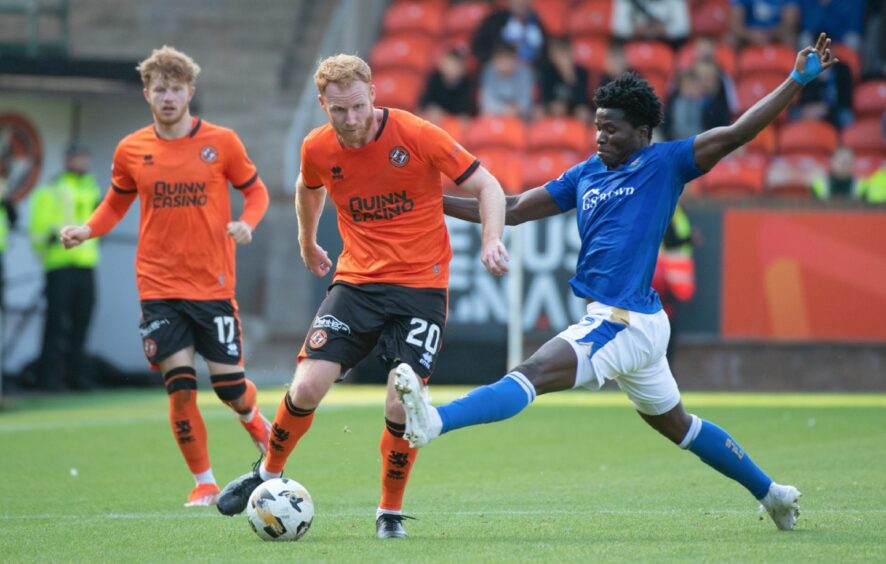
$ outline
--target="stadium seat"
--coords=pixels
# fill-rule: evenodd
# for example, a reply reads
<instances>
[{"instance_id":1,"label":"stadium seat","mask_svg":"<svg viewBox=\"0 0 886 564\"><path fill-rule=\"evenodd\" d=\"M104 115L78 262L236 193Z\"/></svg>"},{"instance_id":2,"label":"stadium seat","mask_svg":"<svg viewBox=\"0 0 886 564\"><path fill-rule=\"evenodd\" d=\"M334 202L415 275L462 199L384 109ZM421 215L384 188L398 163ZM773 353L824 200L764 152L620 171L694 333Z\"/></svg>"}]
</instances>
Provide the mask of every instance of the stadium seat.
<instances>
[{"instance_id":1,"label":"stadium seat","mask_svg":"<svg viewBox=\"0 0 886 564\"><path fill-rule=\"evenodd\" d=\"M856 85L853 95L853 107L857 118L861 119L865 117L879 117L886 109L886 80L873 80L871 81L866 81Z\"/></svg>"},{"instance_id":2,"label":"stadium seat","mask_svg":"<svg viewBox=\"0 0 886 564\"><path fill-rule=\"evenodd\" d=\"M479 1L471 1L450 5L445 13L443 31L446 38L454 36L466 36L471 37L481 22L491 12L491 7L488 3Z\"/></svg>"},{"instance_id":3,"label":"stadium seat","mask_svg":"<svg viewBox=\"0 0 886 564\"><path fill-rule=\"evenodd\" d=\"M522 191L522 178L523 159L520 151L499 147L486 147L473 152L485 168L498 179L506 193L515 194Z\"/></svg>"},{"instance_id":4,"label":"stadium seat","mask_svg":"<svg viewBox=\"0 0 886 564\"><path fill-rule=\"evenodd\" d=\"M444 114L432 120L429 116L422 116L423 118L436 125L451 135L456 142L463 143L465 134L465 120L458 116L450 114Z\"/></svg>"},{"instance_id":5,"label":"stadium seat","mask_svg":"<svg viewBox=\"0 0 886 564\"><path fill-rule=\"evenodd\" d=\"M780 128L777 139L778 151L780 155L794 155L798 154L811 155L817 155L827 158L832 154L837 145L838 136L836 128L829 122L817 120L804 120L800 121L787 123Z\"/></svg>"},{"instance_id":6,"label":"stadium seat","mask_svg":"<svg viewBox=\"0 0 886 564\"><path fill-rule=\"evenodd\" d=\"M770 75L779 76L783 80L789 75L796 62L796 51L784 45L774 44L773 45L751 46L745 48L738 54L737 69L739 79L743 80L756 75Z\"/></svg>"},{"instance_id":7,"label":"stadium seat","mask_svg":"<svg viewBox=\"0 0 886 564\"><path fill-rule=\"evenodd\" d=\"M522 184L525 189L541 186L551 180L556 178L567 169L588 157L580 152L565 150L540 150L526 153L523 158Z\"/></svg>"},{"instance_id":8,"label":"stadium seat","mask_svg":"<svg viewBox=\"0 0 886 564\"><path fill-rule=\"evenodd\" d=\"M744 150L750 154L762 155L770 158L775 153L776 147L776 127L774 124L765 128L753 139L744 146Z\"/></svg>"},{"instance_id":9,"label":"stadium seat","mask_svg":"<svg viewBox=\"0 0 886 564\"><path fill-rule=\"evenodd\" d=\"M710 171L699 179L699 188L702 195L729 197L738 197L755 196L762 193L764 185L765 161L753 159L731 158L720 162Z\"/></svg>"},{"instance_id":10,"label":"stadium seat","mask_svg":"<svg viewBox=\"0 0 886 564\"><path fill-rule=\"evenodd\" d=\"M881 168L886 167L886 156L881 157L865 156L856 156L853 165L853 173L858 178L865 179L871 176L876 171Z\"/></svg>"},{"instance_id":11,"label":"stadium seat","mask_svg":"<svg viewBox=\"0 0 886 564\"><path fill-rule=\"evenodd\" d=\"M566 25L568 17L567 11L572 3L572 0L533 0L533 9L537 12L546 31L551 36L563 36L566 32Z\"/></svg>"},{"instance_id":12,"label":"stadium seat","mask_svg":"<svg viewBox=\"0 0 886 564\"><path fill-rule=\"evenodd\" d=\"M868 118L856 122L844 128L841 134L841 144L852 148L857 157L886 158L886 141L884 141L884 136L880 119L876 118Z\"/></svg>"},{"instance_id":13,"label":"stadium seat","mask_svg":"<svg viewBox=\"0 0 886 564\"><path fill-rule=\"evenodd\" d=\"M728 30L730 8L728 0L721 0L715 1L709 0L690 8L690 27L692 35L719 38L725 34Z\"/></svg>"},{"instance_id":14,"label":"stadium seat","mask_svg":"<svg viewBox=\"0 0 886 564\"><path fill-rule=\"evenodd\" d=\"M814 179L818 176L826 174L828 167L828 160L817 156L804 155L778 156L771 163L766 174L765 195L779 197L810 197L812 193L811 186Z\"/></svg>"},{"instance_id":15,"label":"stadium seat","mask_svg":"<svg viewBox=\"0 0 886 564\"><path fill-rule=\"evenodd\" d=\"M840 61L848 66L851 72L854 82L858 81L861 75L861 63L859 53L852 48L844 44L834 44L834 53Z\"/></svg>"},{"instance_id":16,"label":"stadium seat","mask_svg":"<svg viewBox=\"0 0 886 564\"><path fill-rule=\"evenodd\" d=\"M524 125L520 118L515 117L486 115L475 118L471 123L465 137L465 145L472 150L477 150L487 148L502 148L520 151L524 149L526 133Z\"/></svg>"},{"instance_id":17,"label":"stadium seat","mask_svg":"<svg viewBox=\"0 0 886 564\"><path fill-rule=\"evenodd\" d=\"M572 40L572 52L575 63L592 73L600 73L605 72L608 47L608 41L602 38L592 37L580 37Z\"/></svg>"},{"instance_id":18,"label":"stadium seat","mask_svg":"<svg viewBox=\"0 0 886 564\"><path fill-rule=\"evenodd\" d=\"M372 74L376 93L375 106L380 107L392 107L411 111L416 108L424 85L424 78L421 74L411 71L390 69Z\"/></svg>"},{"instance_id":19,"label":"stadium seat","mask_svg":"<svg viewBox=\"0 0 886 564\"><path fill-rule=\"evenodd\" d=\"M755 103L777 87L784 81L785 76L763 75L740 80L736 87L739 106L739 114L747 110Z\"/></svg>"},{"instance_id":20,"label":"stadium seat","mask_svg":"<svg viewBox=\"0 0 886 564\"><path fill-rule=\"evenodd\" d=\"M401 0L395 2L386 10L383 20L383 29L385 34L391 34L407 32L421 33L434 37L443 29L444 13L446 9L446 3L441 1L421 1Z\"/></svg>"},{"instance_id":21,"label":"stadium seat","mask_svg":"<svg viewBox=\"0 0 886 564\"><path fill-rule=\"evenodd\" d=\"M544 149L565 149L581 153L585 151L588 145L588 129L582 121L572 117L547 117L538 119L529 125L527 137L527 149L532 151Z\"/></svg>"},{"instance_id":22,"label":"stadium seat","mask_svg":"<svg viewBox=\"0 0 886 564\"><path fill-rule=\"evenodd\" d=\"M565 20L565 30L567 35L574 38L592 36L607 38L611 33L612 0L584 0L567 12Z\"/></svg>"},{"instance_id":23,"label":"stadium seat","mask_svg":"<svg viewBox=\"0 0 886 564\"><path fill-rule=\"evenodd\" d=\"M633 69L648 79L656 76L666 84L674 72L674 53L670 46L664 43L655 41L632 41L627 44L625 52L629 68ZM658 91L659 97L666 96L666 92Z\"/></svg>"},{"instance_id":24,"label":"stadium seat","mask_svg":"<svg viewBox=\"0 0 886 564\"><path fill-rule=\"evenodd\" d=\"M369 62L374 72L388 69L411 70L420 73L424 73L428 71L430 65L436 60L432 56L434 49L434 42L429 36L411 33L405 34L388 35L382 38L372 47L369 57Z\"/></svg>"},{"instance_id":25,"label":"stadium seat","mask_svg":"<svg viewBox=\"0 0 886 564\"><path fill-rule=\"evenodd\" d=\"M716 45L715 59L717 63L727 75L734 76L736 65L736 58L735 53L729 46L719 41ZM694 41L686 44L678 51L676 59L676 65L678 70L684 70L690 68L693 64L695 60L695 46Z\"/></svg>"}]
</instances>

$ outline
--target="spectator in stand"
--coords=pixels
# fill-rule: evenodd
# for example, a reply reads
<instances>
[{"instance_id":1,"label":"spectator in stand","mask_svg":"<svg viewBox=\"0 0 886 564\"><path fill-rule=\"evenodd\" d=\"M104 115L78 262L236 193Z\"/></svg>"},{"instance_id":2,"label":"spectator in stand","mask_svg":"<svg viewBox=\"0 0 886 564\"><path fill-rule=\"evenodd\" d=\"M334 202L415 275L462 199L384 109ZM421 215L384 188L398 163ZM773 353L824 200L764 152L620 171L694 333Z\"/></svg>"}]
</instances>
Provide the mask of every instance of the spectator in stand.
<instances>
[{"instance_id":1,"label":"spectator in stand","mask_svg":"<svg viewBox=\"0 0 886 564\"><path fill-rule=\"evenodd\" d=\"M828 73L824 73L808 84L801 92L796 106L789 111L790 119L799 120L806 119L827 120L840 130L854 121L854 116L852 108L853 92L853 84L851 72L848 66L838 61Z\"/></svg>"},{"instance_id":2,"label":"spectator in stand","mask_svg":"<svg viewBox=\"0 0 886 564\"><path fill-rule=\"evenodd\" d=\"M800 16L798 0L731 0L732 6L730 18L730 41L736 49L750 44L783 43L789 45L794 45Z\"/></svg>"},{"instance_id":3,"label":"spectator in stand","mask_svg":"<svg viewBox=\"0 0 886 564\"><path fill-rule=\"evenodd\" d=\"M878 78L886 76L886 28L886 18L883 13L883 0L867 0L865 14L865 29L861 51L862 69L862 75L866 78Z\"/></svg>"},{"instance_id":4,"label":"spectator in stand","mask_svg":"<svg viewBox=\"0 0 886 564\"><path fill-rule=\"evenodd\" d=\"M849 147L838 147L833 154L830 163L829 169L826 174L813 179L811 187L814 194L819 200L842 199L859 199L861 195L861 188L859 179L853 174L854 154Z\"/></svg>"},{"instance_id":5,"label":"spectator in stand","mask_svg":"<svg viewBox=\"0 0 886 564\"><path fill-rule=\"evenodd\" d=\"M472 40L472 51L481 65L485 65L493 55L498 44L505 43L512 46L520 59L531 66L537 65L545 55L546 32L537 13L531 8L532 0L508 0L507 7L492 12L480 23Z\"/></svg>"},{"instance_id":6,"label":"spectator in stand","mask_svg":"<svg viewBox=\"0 0 886 564\"><path fill-rule=\"evenodd\" d=\"M459 48L453 48L446 52L441 58L436 69L429 75L420 103L425 118L437 123L444 113L465 117L473 113L473 86L466 69L466 56Z\"/></svg>"},{"instance_id":7,"label":"spectator in stand","mask_svg":"<svg viewBox=\"0 0 886 564\"><path fill-rule=\"evenodd\" d=\"M725 70L722 69L717 61L717 44L714 39L706 37L698 37L694 43L694 60L710 62L716 66L721 86L720 86L722 93L726 100L730 114L735 114L739 111L738 97L734 81Z\"/></svg>"},{"instance_id":8,"label":"spectator in stand","mask_svg":"<svg viewBox=\"0 0 886 564\"><path fill-rule=\"evenodd\" d=\"M820 32L826 32L835 42L844 44L857 51L861 49L864 24L864 0L800 0L800 11L801 15L799 44L804 46L810 44Z\"/></svg>"},{"instance_id":9,"label":"spectator in stand","mask_svg":"<svg viewBox=\"0 0 886 564\"><path fill-rule=\"evenodd\" d=\"M481 73L479 94L480 102L480 110L482 114L517 116L524 118L528 118L532 110L534 83L534 74L528 65L518 57L514 47L506 43L502 43L497 46L491 59L484 67Z\"/></svg>"},{"instance_id":10,"label":"spectator in stand","mask_svg":"<svg viewBox=\"0 0 886 564\"><path fill-rule=\"evenodd\" d=\"M656 40L668 42L675 48L682 44L688 36L690 29L689 10L686 0L614 0L613 6L612 25L613 35L623 41L634 40Z\"/></svg>"},{"instance_id":11,"label":"spectator in stand","mask_svg":"<svg viewBox=\"0 0 886 564\"><path fill-rule=\"evenodd\" d=\"M605 62L606 66L604 72L596 77L595 89L600 87L610 82L623 73L631 70L628 64L625 50L622 42L612 42L607 49Z\"/></svg>"},{"instance_id":12,"label":"spectator in stand","mask_svg":"<svg viewBox=\"0 0 886 564\"><path fill-rule=\"evenodd\" d=\"M664 134L667 139L672 140L693 136L703 131L729 124L730 112L727 100L720 81L719 70L715 63L704 60L697 60L693 67L680 73L677 89L668 100L664 124Z\"/></svg>"},{"instance_id":13,"label":"spectator in stand","mask_svg":"<svg viewBox=\"0 0 886 564\"><path fill-rule=\"evenodd\" d=\"M549 42L547 60L541 66L539 85L541 93L540 113L545 113L557 116L572 115L587 122L591 119L590 102L588 98L588 72L576 64L572 55L571 45L568 38L554 38Z\"/></svg>"}]
</instances>

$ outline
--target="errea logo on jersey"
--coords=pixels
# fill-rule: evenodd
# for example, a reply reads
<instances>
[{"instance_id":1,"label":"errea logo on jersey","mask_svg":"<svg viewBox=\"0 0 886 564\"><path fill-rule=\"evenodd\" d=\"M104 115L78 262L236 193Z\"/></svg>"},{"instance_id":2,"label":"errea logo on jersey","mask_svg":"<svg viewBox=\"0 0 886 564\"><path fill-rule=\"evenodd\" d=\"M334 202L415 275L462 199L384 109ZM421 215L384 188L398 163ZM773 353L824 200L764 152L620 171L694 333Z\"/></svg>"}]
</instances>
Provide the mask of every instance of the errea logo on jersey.
<instances>
[{"instance_id":1,"label":"errea logo on jersey","mask_svg":"<svg viewBox=\"0 0 886 564\"><path fill-rule=\"evenodd\" d=\"M629 196L635 192L635 187L631 186L615 188L607 192L602 192L600 189L592 188L587 191L582 198L582 210L585 211L593 209L598 205L616 197Z\"/></svg>"}]
</instances>

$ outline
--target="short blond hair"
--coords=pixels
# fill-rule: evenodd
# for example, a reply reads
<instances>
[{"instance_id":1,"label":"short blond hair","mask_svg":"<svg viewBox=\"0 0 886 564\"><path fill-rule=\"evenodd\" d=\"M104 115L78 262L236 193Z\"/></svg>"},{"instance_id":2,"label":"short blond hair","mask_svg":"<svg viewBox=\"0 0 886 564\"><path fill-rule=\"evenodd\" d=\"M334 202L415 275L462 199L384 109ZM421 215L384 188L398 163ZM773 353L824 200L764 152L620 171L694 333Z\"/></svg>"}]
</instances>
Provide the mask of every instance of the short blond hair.
<instances>
[{"instance_id":1,"label":"short blond hair","mask_svg":"<svg viewBox=\"0 0 886 564\"><path fill-rule=\"evenodd\" d=\"M165 45L158 49L153 50L150 56L138 64L136 69L140 74L142 82L146 89L150 86L151 79L154 73L159 73L162 78L180 80L190 85L194 84L201 69L193 59L184 53L170 46Z\"/></svg>"},{"instance_id":2,"label":"short blond hair","mask_svg":"<svg viewBox=\"0 0 886 564\"><path fill-rule=\"evenodd\" d=\"M372 75L369 65L361 58L355 55L343 54L337 54L321 60L315 73L314 80L320 94L325 96L325 90L329 83L334 83L342 88L346 88L356 81L360 81L371 85Z\"/></svg>"}]
</instances>

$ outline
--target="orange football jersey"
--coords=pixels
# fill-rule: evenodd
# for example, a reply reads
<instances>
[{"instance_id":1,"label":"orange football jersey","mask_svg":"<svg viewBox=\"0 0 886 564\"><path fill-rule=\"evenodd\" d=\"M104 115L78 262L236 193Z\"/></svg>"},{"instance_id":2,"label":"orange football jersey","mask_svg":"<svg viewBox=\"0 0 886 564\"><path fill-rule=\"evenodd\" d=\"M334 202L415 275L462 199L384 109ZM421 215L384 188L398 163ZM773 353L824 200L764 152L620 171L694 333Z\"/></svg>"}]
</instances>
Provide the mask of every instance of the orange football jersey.
<instances>
[{"instance_id":1,"label":"orange football jersey","mask_svg":"<svg viewBox=\"0 0 886 564\"><path fill-rule=\"evenodd\" d=\"M205 300L234 298L235 285L235 242L227 233L227 225L231 220L228 181L237 189L245 189L258 181L258 174L238 136L231 130L194 118L192 130L183 138L171 140L158 137L152 124L131 134L118 143L114 157L111 189L123 194L137 193L141 211L136 266L136 278L140 299L182 299Z\"/></svg>"},{"instance_id":2,"label":"orange football jersey","mask_svg":"<svg viewBox=\"0 0 886 564\"><path fill-rule=\"evenodd\" d=\"M406 111L385 108L377 134L367 145L356 149L344 146L340 143L332 126L327 124L312 131L302 144L301 171L303 181L309 189L326 188L338 211L338 225L343 241L343 250L338 259L334 280L357 284L386 283L418 288L444 288L448 287L449 263L452 255L443 212L441 172L459 184L468 178L479 166L479 161L458 144L442 129Z\"/></svg>"}]
</instances>

